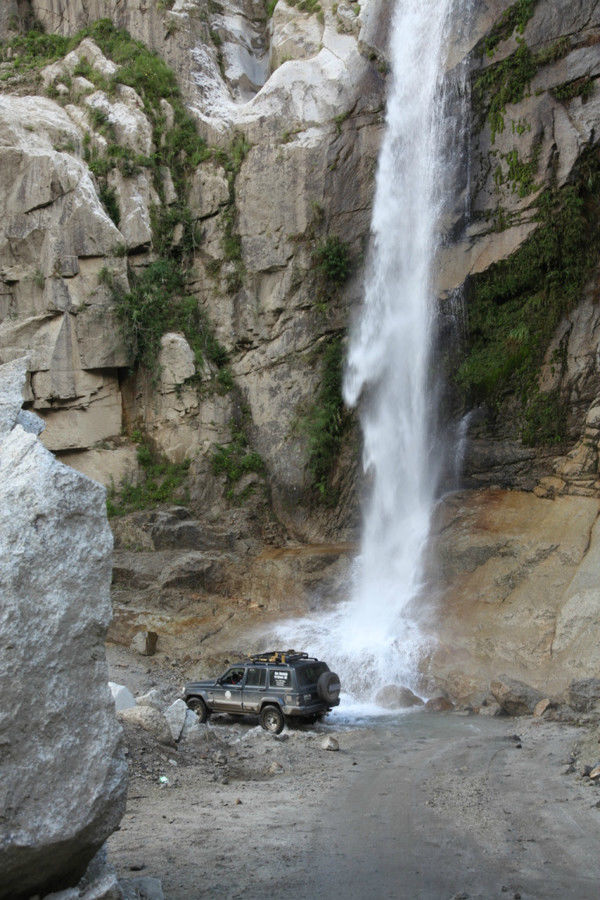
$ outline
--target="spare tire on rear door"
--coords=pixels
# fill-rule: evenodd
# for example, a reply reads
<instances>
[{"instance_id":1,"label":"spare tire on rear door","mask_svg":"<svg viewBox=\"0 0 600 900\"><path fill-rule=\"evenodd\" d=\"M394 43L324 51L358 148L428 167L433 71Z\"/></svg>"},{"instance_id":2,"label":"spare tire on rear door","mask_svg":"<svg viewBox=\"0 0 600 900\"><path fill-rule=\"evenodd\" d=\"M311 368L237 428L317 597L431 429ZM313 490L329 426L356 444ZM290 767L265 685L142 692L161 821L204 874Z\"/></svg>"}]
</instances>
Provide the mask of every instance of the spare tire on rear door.
<instances>
[{"instance_id":1,"label":"spare tire on rear door","mask_svg":"<svg viewBox=\"0 0 600 900\"><path fill-rule=\"evenodd\" d=\"M325 671L319 677L317 683L317 690L320 698L327 703L332 703L338 700L341 686L338 675L330 671Z\"/></svg>"}]
</instances>

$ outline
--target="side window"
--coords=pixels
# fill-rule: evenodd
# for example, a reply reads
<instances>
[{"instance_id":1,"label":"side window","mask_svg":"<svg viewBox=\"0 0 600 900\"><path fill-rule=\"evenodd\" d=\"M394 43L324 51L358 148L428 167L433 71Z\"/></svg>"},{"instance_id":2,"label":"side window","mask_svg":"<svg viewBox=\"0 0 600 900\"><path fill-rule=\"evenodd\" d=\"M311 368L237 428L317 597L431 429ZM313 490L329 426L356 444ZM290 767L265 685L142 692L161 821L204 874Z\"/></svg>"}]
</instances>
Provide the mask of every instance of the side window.
<instances>
[{"instance_id":1,"label":"side window","mask_svg":"<svg viewBox=\"0 0 600 900\"><path fill-rule=\"evenodd\" d=\"M286 669L274 669L270 671L270 687L285 688L291 686L291 671Z\"/></svg>"},{"instance_id":2,"label":"side window","mask_svg":"<svg viewBox=\"0 0 600 900\"><path fill-rule=\"evenodd\" d=\"M221 684L226 685L240 685L243 679L244 673L244 668L233 668L228 670L225 674L221 679Z\"/></svg>"},{"instance_id":3,"label":"side window","mask_svg":"<svg viewBox=\"0 0 600 900\"><path fill-rule=\"evenodd\" d=\"M245 686L248 687L260 687L264 688L266 685L266 669L262 668L248 668Z\"/></svg>"}]
</instances>

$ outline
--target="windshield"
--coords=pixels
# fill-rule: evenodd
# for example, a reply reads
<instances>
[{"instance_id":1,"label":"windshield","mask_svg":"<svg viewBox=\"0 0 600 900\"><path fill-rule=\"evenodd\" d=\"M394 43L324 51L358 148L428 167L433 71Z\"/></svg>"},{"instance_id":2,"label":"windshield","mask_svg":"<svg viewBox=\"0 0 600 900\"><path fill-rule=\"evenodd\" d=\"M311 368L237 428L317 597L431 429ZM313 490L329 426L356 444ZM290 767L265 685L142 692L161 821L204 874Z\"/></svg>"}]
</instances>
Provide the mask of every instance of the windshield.
<instances>
[{"instance_id":1,"label":"windshield","mask_svg":"<svg viewBox=\"0 0 600 900\"><path fill-rule=\"evenodd\" d=\"M328 666L322 662L316 662L297 667L297 674L298 682L301 687L305 687L311 685L316 684L320 675L324 672L328 671Z\"/></svg>"}]
</instances>

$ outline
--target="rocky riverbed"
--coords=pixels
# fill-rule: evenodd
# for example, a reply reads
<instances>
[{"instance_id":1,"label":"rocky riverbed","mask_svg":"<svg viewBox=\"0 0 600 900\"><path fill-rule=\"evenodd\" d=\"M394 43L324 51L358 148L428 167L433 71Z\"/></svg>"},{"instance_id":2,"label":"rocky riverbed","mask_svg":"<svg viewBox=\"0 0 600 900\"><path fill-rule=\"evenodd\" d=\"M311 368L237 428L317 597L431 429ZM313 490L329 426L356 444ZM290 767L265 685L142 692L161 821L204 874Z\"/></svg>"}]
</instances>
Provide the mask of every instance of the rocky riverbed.
<instances>
[{"instance_id":1,"label":"rocky riverbed","mask_svg":"<svg viewBox=\"0 0 600 900\"><path fill-rule=\"evenodd\" d=\"M130 777L127 811L119 829L108 841L108 854L120 878L159 877L165 898L295 896L301 897L488 898L596 898L600 866L596 852L600 812L600 790L589 774L600 756L600 730L591 717L580 727L533 717L488 717L459 710L449 713L404 712L373 719L352 718L343 708L322 725L287 728L279 737L266 734L252 721L217 715L190 740L160 742L147 731L125 720ZM121 648L109 647L110 674L139 693L152 688L165 705L177 696L178 669L131 655Z\"/></svg>"}]
</instances>

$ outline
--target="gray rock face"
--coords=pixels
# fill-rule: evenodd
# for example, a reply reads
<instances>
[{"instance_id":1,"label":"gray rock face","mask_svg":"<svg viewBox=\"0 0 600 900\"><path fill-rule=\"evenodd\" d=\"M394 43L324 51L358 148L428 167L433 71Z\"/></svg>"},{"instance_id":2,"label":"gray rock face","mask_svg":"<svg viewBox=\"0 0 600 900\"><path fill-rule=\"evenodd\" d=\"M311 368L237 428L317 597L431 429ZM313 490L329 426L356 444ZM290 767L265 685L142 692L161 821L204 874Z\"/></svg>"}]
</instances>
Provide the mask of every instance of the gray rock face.
<instances>
[{"instance_id":1,"label":"gray rock face","mask_svg":"<svg viewBox=\"0 0 600 900\"><path fill-rule=\"evenodd\" d=\"M16 898L76 884L88 863L120 821L125 805L126 767L108 679L103 643L111 614L109 594L112 540L106 517L104 489L56 460L35 435L17 423L19 410L13 402L11 415L3 415L0 431L0 597L0 745L2 749L2 778L0 782L0 898ZM0 396L13 398L25 382L26 359L0 367Z\"/></svg>"}]
</instances>

